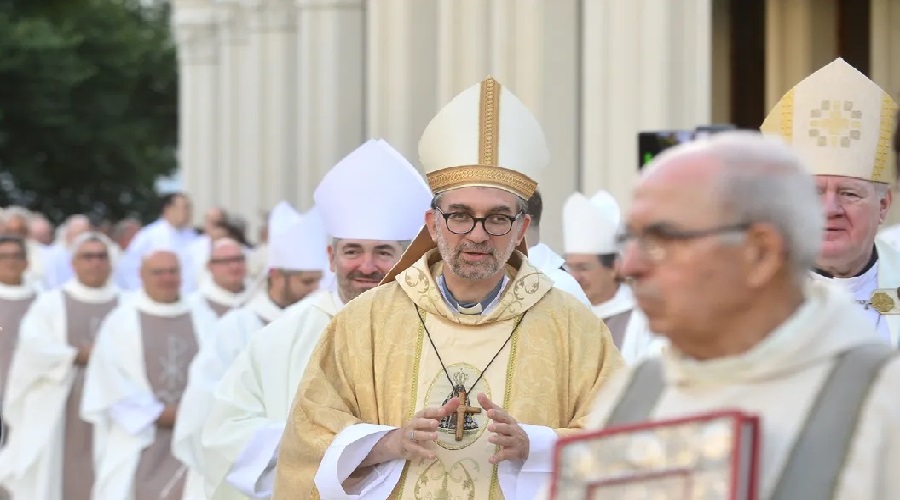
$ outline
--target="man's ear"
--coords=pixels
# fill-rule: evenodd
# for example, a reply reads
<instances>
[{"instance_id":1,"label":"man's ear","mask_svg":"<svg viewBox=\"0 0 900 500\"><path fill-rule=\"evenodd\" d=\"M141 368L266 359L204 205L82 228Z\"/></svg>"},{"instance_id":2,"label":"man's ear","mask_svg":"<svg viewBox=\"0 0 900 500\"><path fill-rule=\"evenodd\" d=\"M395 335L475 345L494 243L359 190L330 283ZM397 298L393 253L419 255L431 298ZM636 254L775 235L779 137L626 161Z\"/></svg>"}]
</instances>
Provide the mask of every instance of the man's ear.
<instances>
[{"instance_id":1,"label":"man's ear","mask_svg":"<svg viewBox=\"0 0 900 500\"><path fill-rule=\"evenodd\" d=\"M437 231L435 211L434 209L428 209L425 213L424 218L425 226L427 229L432 240L436 242L437 235L436 231Z\"/></svg>"}]
</instances>

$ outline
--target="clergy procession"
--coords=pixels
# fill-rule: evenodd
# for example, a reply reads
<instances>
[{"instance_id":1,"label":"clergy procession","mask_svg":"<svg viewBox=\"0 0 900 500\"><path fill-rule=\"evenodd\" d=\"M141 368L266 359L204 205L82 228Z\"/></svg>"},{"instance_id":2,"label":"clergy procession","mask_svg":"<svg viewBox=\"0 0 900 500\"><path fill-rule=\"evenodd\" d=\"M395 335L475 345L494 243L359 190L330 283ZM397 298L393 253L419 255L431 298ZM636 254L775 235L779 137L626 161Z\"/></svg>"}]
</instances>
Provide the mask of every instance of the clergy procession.
<instances>
[{"instance_id":1,"label":"clergy procession","mask_svg":"<svg viewBox=\"0 0 900 500\"><path fill-rule=\"evenodd\" d=\"M226 206L209 210L195 229L192 195L176 191L160 196L157 220L145 226L132 219L102 228L83 215L72 215L55 230L43 215L12 205L0 216L0 497L18 500L459 499L900 499L900 365L900 228L884 227L899 169L898 106L890 94L840 57L795 84L754 130L724 131L669 147L641 169L626 200L606 190L568 193L548 219L541 183L555 174L547 129L513 89L488 75L447 100L419 133L417 158L407 158L384 139L371 136L314 180L312 208L302 211L289 199L270 207L258 243L248 236L244 216ZM543 238L541 228L561 228L559 254Z\"/></svg>"}]
</instances>

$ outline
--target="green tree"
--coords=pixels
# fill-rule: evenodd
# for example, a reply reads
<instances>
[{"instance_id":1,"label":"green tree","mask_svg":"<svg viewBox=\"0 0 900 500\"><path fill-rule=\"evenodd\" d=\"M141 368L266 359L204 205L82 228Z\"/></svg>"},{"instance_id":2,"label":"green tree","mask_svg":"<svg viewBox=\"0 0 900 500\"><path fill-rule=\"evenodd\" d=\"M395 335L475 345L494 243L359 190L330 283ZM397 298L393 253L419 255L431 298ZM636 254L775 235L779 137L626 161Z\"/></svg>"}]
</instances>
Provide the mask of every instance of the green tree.
<instances>
[{"instance_id":1,"label":"green tree","mask_svg":"<svg viewBox=\"0 0 900 500\"><path fill-rule=\"evenodd\" d=\"M166 1L147 7L137 0L106 0L24 1L0 0L0 205L17 204L41 211L56 222L71 213L85 213L98 217L116 219L129 215L154 216L154 183L157 176L170 174L176 167L175 152L177 137L177 69L174 46L169 27L169 7Z\"/></svg>"}]
</instances>

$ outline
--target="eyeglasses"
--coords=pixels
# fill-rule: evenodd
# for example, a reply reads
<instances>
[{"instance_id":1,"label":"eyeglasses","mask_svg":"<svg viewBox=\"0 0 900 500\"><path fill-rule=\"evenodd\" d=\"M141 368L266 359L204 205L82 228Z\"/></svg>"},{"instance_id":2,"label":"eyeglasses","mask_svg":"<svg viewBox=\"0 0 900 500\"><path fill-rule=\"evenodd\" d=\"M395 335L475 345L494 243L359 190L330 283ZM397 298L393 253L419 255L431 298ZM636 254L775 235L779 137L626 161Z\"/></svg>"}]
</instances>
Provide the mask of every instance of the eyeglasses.
<instances>
[{"instance_id":1,"label":"eyeglasses","mask_svg":"<svg viewBox=\"0 0 900 500\"><path fill-rule=\"evenodd\" d=\"M627 232L616 236L616 242L619 253L623 253L630 242L636 242L639 250L652 262L662 262L668 255L668 251L672 243L689 241L712 236L722 235L730 233L743 233L751 227L753 223L746 222L737 224L723 225L705 229L693 230L680 230L664 224L650 225L639 234Z\"/></svg>"},{"instance_id":2,"label":"eyeglasses","mask_svg":"<svg viewBox=\"0 0 900 500\"><path fill-rule=\"evenodd\" d=\"M462 235L470 233L475 228L476 224L480 222L485 232L492 236L504 236L510 232L514 223L523 213L521 211L514 216L502 214L494 214L483 217L475 217L470 214L464 212L444 213L439 207L432 207L441 214L445 221L448 230L453 234Z\"/></svg>"},{"instance_id":3,"label":"eyeglasses","mask_svg":"<svg viewBox=\"0 0 900 500\"><path fill-rule=\"evenodd\" d=\"M83 252L85 253L78 254L77 257L80 260L88 261L93 260L107 260L109 256L107 252Z\"/></svg>"},{"instance_id":4,"label":"eyeglasses","mask_svg":"<svg viewBox=\"0 0 900 500\"><path fill-rule=\"evenodd\" d=\"M214 265L219 264L229 264L244 263L246 259L245 256L237 256L235 257L230 257L216 258L210 259L209 263Z\"/></svg>"},{"instance_id":5,"label":"eyeglasses","mask_svg":"<svg viewBox=\"0 0 900 500\"><path fill-rule=\"evenodd\" d=\"M149 273L153 276L157 277L167 275L177 275L180 273L180 269L177 267L172 267L170 268L155 268L149 269Z\"/></svg>"}]
</instances>

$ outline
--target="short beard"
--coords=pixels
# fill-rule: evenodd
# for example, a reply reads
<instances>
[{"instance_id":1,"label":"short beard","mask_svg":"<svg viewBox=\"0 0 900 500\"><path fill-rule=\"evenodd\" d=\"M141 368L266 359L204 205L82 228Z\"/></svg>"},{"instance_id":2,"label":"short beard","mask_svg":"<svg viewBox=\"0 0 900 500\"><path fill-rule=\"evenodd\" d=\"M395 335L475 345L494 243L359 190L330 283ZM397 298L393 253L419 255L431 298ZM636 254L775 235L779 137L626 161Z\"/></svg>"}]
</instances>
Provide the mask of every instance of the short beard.
<instances>
[{"instance_id":1,"label":"short beard","mask_svg":"<svg viewBox=\"0 0 900 500\"><path fill-rule=\"evenodd\" d=\"M438 228L436 240L438 250L443 260L454 274L464 279L476 281L486 279L499 272L509 259L516 246L516 241L512 238L504 250L500 251L487 245L482 245L462 243L456 248L452 248L447 242L441 230ZM462 262L461 255L462 251L471 251L474 250L490 253L492 258L479 263L467 265Z\"/></svg>"}]
</instances>

